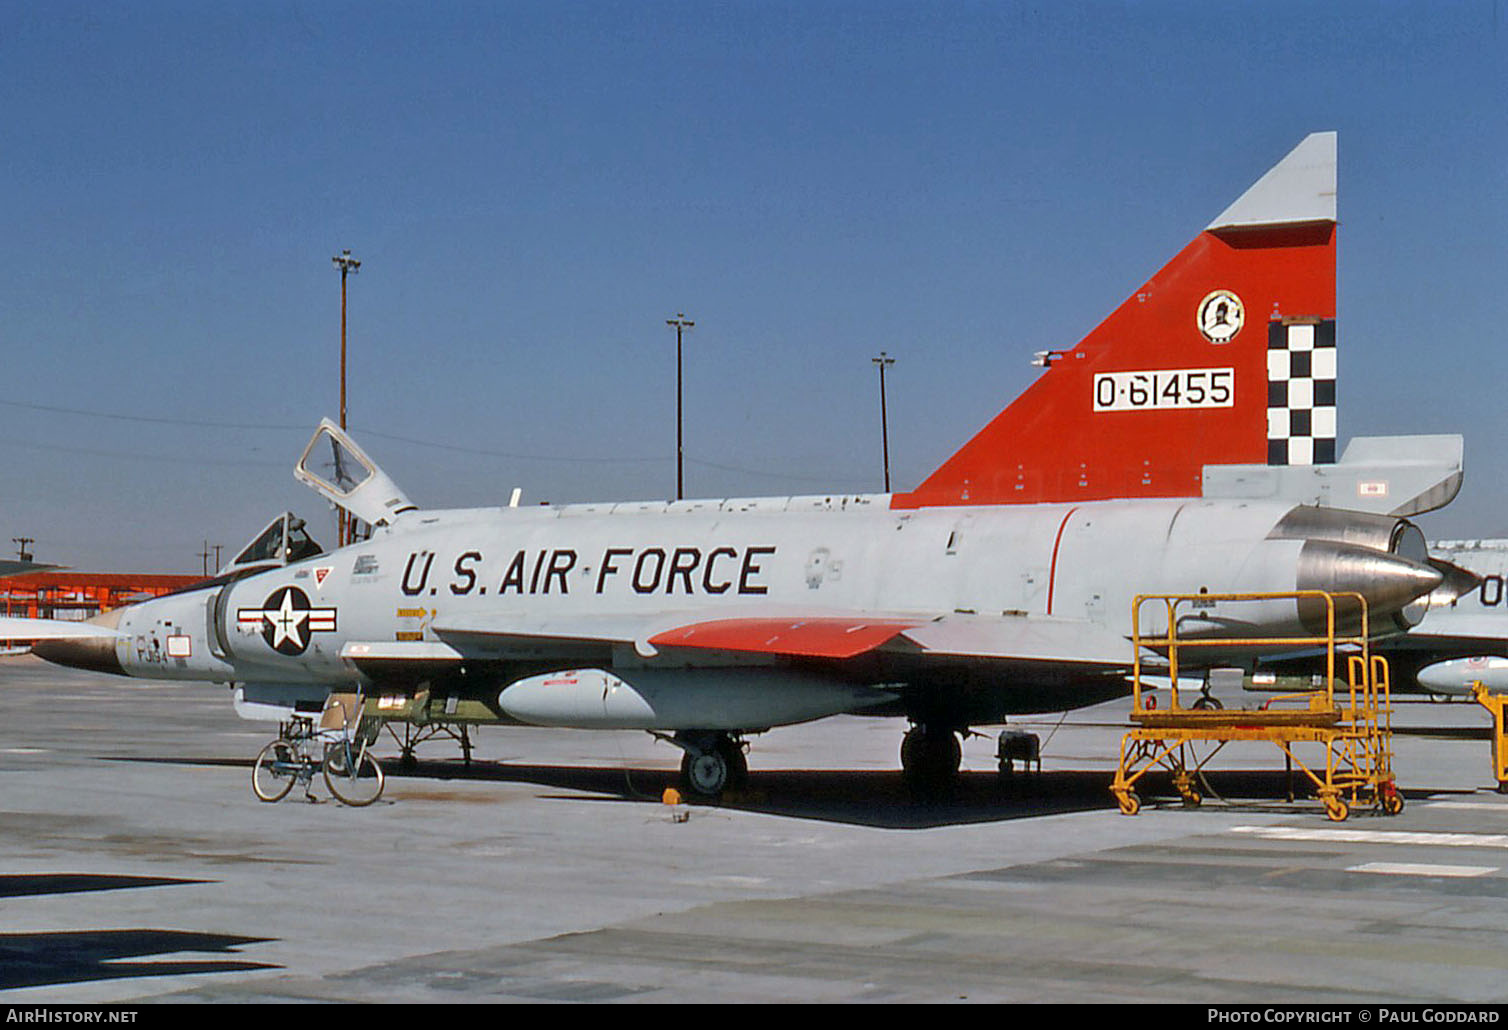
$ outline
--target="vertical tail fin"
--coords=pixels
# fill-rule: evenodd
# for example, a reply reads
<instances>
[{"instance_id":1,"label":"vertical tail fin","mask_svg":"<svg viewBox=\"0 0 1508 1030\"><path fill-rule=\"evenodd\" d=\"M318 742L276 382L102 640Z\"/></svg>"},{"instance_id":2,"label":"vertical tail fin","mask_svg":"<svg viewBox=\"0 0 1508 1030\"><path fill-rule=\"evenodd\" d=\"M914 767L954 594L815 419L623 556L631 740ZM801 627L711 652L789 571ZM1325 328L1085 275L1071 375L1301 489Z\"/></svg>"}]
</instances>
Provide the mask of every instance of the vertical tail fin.
<instances>
[{"instance_id":1,"label":"vertical tail fin","mask_svg":"<svg viewBox=\"0 0 1508 1030\"><path fill-rule=\"evenodd\" d=\"M1307 464L1335 462L1335 370L1336 133L1308 136L1071 351L1049 353L1045 374L913 491L893 496L893 507L1198 496L1205 464Z\"/></svg>"}]
</instances>

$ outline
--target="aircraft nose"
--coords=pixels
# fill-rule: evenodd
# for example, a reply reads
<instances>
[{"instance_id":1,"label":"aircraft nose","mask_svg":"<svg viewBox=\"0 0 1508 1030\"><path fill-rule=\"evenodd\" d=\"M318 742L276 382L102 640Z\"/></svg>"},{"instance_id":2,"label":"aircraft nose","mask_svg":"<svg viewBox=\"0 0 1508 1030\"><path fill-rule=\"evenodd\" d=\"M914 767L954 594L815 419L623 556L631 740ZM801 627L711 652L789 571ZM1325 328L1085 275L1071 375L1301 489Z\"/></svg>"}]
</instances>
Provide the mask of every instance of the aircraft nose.
<instances>
[{"instance_id":1,"label":"aircraft nose","mask_svg":"<svg viewBox=\"0 0 1508 1030\"><path fill-rule=\"evenodd\" d=\"M73 668L122 675L127 675L119 660L116 650L116 637L81 637L37 641L31 648L32 653L51 663ZM87 624L111 630L118 629L122 609L114 609L85 620Z\"/></svg>"},{"instance_id":2,"label":"aircraft nose","mask_svg":"<svg viewBox=\"0 0 1508 1030\"><path fill-rule=\"evenodd\" d=\"M1379 616L1401 612L1412 602L1432 592L1445 581L1444 573L1429 565L1373 548L1322 540L1310 540L1301 549L1297 585L1299 590L1321 590L1333 593L1357 593L1366 599L1374 630L1378 628L1376 620ZM1324 632L1326 617L1323 602L1301 604L1301 613L1305 623L1313 632Z\"/></svg>"}]
</instances>

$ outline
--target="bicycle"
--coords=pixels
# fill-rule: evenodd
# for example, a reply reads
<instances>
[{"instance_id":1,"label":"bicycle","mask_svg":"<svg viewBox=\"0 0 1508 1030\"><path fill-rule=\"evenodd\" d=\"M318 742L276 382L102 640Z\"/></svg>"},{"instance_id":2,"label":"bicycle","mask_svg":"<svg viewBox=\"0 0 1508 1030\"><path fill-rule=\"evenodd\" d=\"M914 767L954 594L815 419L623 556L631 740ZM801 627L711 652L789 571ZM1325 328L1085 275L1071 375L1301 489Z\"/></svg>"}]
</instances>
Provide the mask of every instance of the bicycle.
<instances>
[{"instance_id":1,"label":"bicycle","mask_svg":"<svg viewBox=\"0 0 1508 1030\"><path fill-rule=\"evenodd\" d=\"M373 735L361 732L361 695L331 695L316 727L312 716L296 716L282 727L279 737L265 746L257 756L252 771L252 790L262 802L277 802L288 795L296 783L303 785L307 799L316 800L310 791L316 770L320 771L331 795L352 808L370 805L381 797L386 781L381 767L369 750ZM354 728L351 724L351 711L358 712Z\"/></svg>"}]
</instances>

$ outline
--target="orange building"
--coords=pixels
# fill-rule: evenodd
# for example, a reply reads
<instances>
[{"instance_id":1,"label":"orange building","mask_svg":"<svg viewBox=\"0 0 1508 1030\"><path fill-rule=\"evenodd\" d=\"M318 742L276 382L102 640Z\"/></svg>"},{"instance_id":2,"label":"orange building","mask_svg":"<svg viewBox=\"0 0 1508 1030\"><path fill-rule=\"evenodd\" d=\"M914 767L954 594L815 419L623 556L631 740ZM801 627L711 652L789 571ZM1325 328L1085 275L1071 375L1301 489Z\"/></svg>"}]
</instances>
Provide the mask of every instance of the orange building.
<instances>
[{"instance_id":1,"label":"orange building","mask_svg":"<svg viewBox=\"0 0 1508 1030\"><path fill-rule=\"evenodd\" d=\"M203 581L205 577L191 575L47 571L29 573L0 579L0 612L6 615L69 620L80 620L129 603L174 592Z\"/></svg>"}]
</instances>

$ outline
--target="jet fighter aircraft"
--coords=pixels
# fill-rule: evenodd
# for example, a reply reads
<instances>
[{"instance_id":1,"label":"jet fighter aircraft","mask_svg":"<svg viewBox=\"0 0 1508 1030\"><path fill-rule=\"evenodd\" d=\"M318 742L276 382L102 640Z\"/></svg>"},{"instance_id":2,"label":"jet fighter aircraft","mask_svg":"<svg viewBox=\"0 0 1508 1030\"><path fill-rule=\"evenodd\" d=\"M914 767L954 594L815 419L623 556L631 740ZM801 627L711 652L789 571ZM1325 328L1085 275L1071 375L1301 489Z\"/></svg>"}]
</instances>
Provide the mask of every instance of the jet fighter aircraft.
<instances>
[{"instance_id":1,"label":"jet fighter aircraft","mask_svg":"<svg viewBox=\"0 0 1508 1030\"><path fill-rule=\"evenodd\" d=\"M918 778L945 777L959 768L961 732L1017 713L1072 709L1126 693L1132 596L1141 593L1326 590L1364 595L1376 629L1405 630L1447 578L1408 516L1449 501L1459 484L1459 440L1426 438L1414 463L1367 461L1390 441L1356 441L1335 460L1335 134L1310 135L1073 349L1043 354L1041 378L914 490L899 493L428 510L417 507L345 432L324 421L295 468L298 479L374 527L371 537L327 553L286 513L214 579L187 591L109 612L34 651L60 664L131 675L234 683L242 703L287 706L340 689L403 699L425 694L432 712L479 702L497 723L647 730L683 750L682 775L693 792L713 796L743 776L748 735L839 713L891 714L910 720L900 758ZM1257 638L1316 631L1316 609L1291 599L1237 607L1211 601L1180 633L1220 632ZM43 628L7 626L0 633L36 639Z\"/></svg>"}]
</instances>

